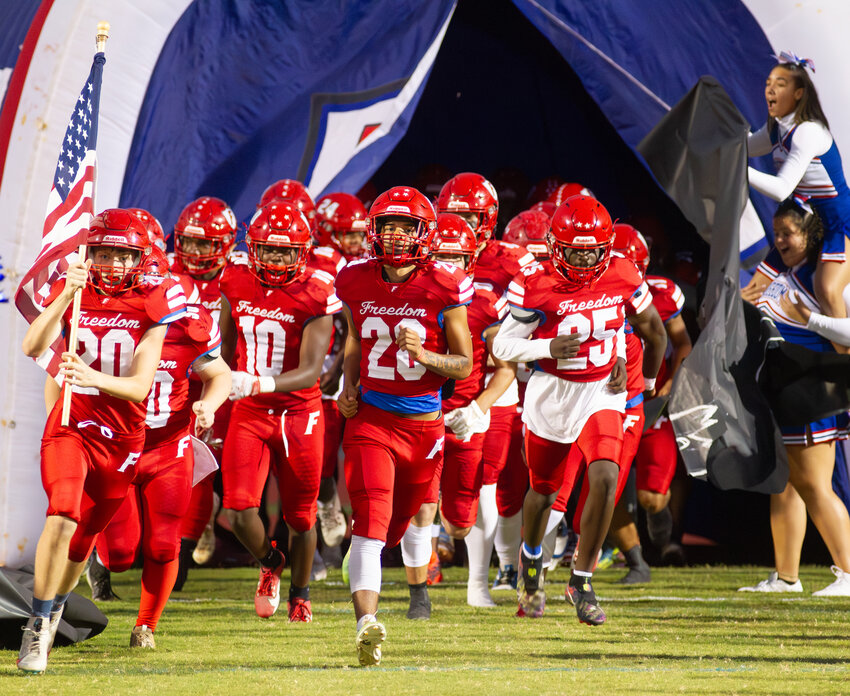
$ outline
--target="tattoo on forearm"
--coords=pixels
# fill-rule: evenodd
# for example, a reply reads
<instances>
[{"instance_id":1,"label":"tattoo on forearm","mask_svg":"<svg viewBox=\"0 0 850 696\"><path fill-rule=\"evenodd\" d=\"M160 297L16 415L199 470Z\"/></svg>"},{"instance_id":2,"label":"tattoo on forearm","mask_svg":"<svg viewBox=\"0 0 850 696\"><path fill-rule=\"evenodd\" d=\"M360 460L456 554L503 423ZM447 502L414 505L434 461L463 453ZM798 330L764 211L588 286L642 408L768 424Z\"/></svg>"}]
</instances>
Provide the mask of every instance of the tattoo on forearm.
<instances>
[{"instance_id":1,"label":"tattoo on forearm","mask_svg":"<svg viewBox=\"0 0 850 696\"><path fill-rule=\"evenodd\" d=\"M468 368L469 358L459 355L448 355L438 354L424 349L419 360L421 364L445 376L453 378L455 373L459 375Z\"/></svg>"}]
</instances>

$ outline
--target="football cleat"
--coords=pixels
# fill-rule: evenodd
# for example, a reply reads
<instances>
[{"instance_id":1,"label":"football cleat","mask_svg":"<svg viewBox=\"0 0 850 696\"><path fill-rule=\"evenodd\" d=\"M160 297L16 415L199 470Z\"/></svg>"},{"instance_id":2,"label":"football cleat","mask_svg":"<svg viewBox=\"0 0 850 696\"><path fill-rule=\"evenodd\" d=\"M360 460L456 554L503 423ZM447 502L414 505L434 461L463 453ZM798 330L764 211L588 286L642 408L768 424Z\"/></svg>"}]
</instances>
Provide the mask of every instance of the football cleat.
<instances>
[{"instance_id":1,"label":"football cleat","mask_svg":"<svg viewBox=\"0 0 850 696\"><path fill-rule=\"evenodd\" d=\"M630 567L626 575L619 579L616 583L624 585L639 584L649 583L651 580L651 568L645 563L632 567Z\"/></svg>"},{"instance_id":2,"label":"football cleat","mask_svg":"<svg viewBox=\"0 0 850 696\"><path fill-rule=\"evenodd\" d=\"M832 596L850 596L850 573L845 572L837 566L832 565L831 570L836 577L835 581L823 589L815 592L813 592L813 596L823 597Z\"/></svg>"},{"instance_id":3,"label":"football cleat","mask_svg":"<svg viewBox=\"0 0 850 696\"><path fill-rule=\"evenodd\" d=\"M63 604L59 609L50 613L49 631L48 654L53 646L58 630L64 610L66 604Z\"/></svg>"},{"instance_id":4,"label":"football cleat","mask_svg":"<svg viewBox=\"0 0 850 696\"><path fill-rule=\"evenodd\" d=\"M139 625L141 626L136 626L132 629L129 643L130 647L149 649L155 649L156 647L153 631L147 625Z\"/></svg>"},{"instance_id":5,"label":"football cleat","mask_svg":"<svg viewBox=\"0 0 850 696\"><path fill-rule=\"evenodd\" d=\"M295 599L288 601L288 613L289 621L293 623L299 622L303 622L307 623L312 622L313 619L310 601L295 597Z\"/></svg>"},{"instance_id":6,"label":"football cleat","mask_svg":"<svg viewBox=\"0 0 850 696\"><path fill-rule=\"evenodd\" d=\"M491 589L493 591L516 590L517 586L517 572L513 565L508 564L504 568L500 567L498 570Z\"/></svg>"},{"instance_id":7,"label":"football cleat","mask_svg":"<svg viewBox=\"0 0 850 696\"><path fill-rule=\"evenodd\" d=\"M85 572L86 579L91 589L92 600L97 602L116 600L120 598L113 591L111 585L111 574L109 570L101 564L97 556L96 551L93 551L87 564Z\"/></svg>"},{"instance_id":8,"label":"football cleat","mask_svg":"<svg viewBox=\"0 0 850 696\"><path fill-rule=\"evenodd\" d=\"M527 556L521 546L520 552L517 586L518 609L516 613L516 617L539 618L543 616L545 609L545 597L542 555L532 559Z\"/></svg>"},{"instance_id":9,"label":"football cleat","mask_svg":"<svg viewBox=\"0 0 850 696\"><path fill-rule=\"evenodd\" d=\"M361 666L376 666L380 664L382 657L382 650L381 646L386 638L386 630L382 623L373 618L364 623L357 633L355 642L358 653L359 662Z\"/></svg>"},{"instance_id":10,"label":"football cleat","mask_svg":"<svg viewBox=\"0 0 850 696\"><path fill-rule=\"evenodd\" d=\"M428 566L427 575L427 585L434 585L442 582L443 578L440 559L436 551L432 551Z\"/></svg>"},{"instance_id":11,"label":"football cleat","mask_svg":"<svg viewBox=\"0 0 850 696\"><path fill-rule=\"evenodd\" d=\"M285 565L285 561L282 556L280 565L276 569L261 567L259 580L254 600L256 614L262 618L268 618L274 615L280 603L280 577Z\"/></svg>"},{"instance_id":12,"label":"football cleat","mask_svg":"<svg viewBox=\"0 0 850 696\"><path fill-rule=\"evenodd\" d=\"M741 592L785 593L795 593L803 591L802 585L799 579L794 583L790 584L778 578L778 573L774 571L770 573L767 579L759 582L753 586L742 587L737 590Z\"/></svg>"},{"instance_id":13,"label":"football cleat","mask_svg":"<svg viewBox=\"0 0 850 696\"><path fill-rule=\"evenodd\" d=\"M575 606L577 616L580 622L591 626L602 625L606 620L606 616L603 610L599 606L590 582L585 581L580 589L568 583L565 593L566 597Z\"/></svg>"},{"instance_id":14,"label":"football cleat","mask_svg":"<svg viewBox=\"0 0 850 696\"><path fill-rule=\"evenodd\" d=\"M346 518L338 506L338 499L335 495L334 499L327 503L321 501L317 501L317 518L321 530L321 534L326 546L332 547L339 546L344 538L347 526Z\"/></svg>"},{"instance_id":15,"label":"football cleat","mask_svg":"<svg viewBox=\"0 0 850 696\"><path fill-rule=\"evenodd\" d=\"M49 649L50 637L49 619L31 616L23 628L23 638L16 666L23 671L33 673L43 673L46 669Z\"/></svg>"}]
</instances>

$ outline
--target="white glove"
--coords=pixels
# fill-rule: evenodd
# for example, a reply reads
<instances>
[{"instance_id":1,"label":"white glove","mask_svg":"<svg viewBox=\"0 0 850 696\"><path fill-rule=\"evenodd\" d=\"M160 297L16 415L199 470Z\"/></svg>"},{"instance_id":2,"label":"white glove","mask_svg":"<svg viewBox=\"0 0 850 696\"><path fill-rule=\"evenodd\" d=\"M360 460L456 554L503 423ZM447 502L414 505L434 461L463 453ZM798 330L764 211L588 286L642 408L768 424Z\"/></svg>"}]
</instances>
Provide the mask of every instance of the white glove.
<instances>
[{"instance_id":1,"label":"white glove","mask_svg":"<svg viewBox=\"0 0 850 696\"><path fill-rule=\"evenodd\" d=\"M476 401L473 400L468 406L456 409L448 413L444 418L445 424L452 430L456 437L464 442L469 442L474 434L487 432L490 424L490 414L482 412Z\"/></svg>"},{"instance_id":2,"label":"white glove","mask_svg":"<svg viewBox=\"0 0 850 696\"><path fill-rule=\"evenodd\" d=\"M273 392L275 389L274 377L270 376L257 376L251 375L245 372L232 371L232 384L229 399L233 401L263 393Z\"/></svg>"}]
</instances>

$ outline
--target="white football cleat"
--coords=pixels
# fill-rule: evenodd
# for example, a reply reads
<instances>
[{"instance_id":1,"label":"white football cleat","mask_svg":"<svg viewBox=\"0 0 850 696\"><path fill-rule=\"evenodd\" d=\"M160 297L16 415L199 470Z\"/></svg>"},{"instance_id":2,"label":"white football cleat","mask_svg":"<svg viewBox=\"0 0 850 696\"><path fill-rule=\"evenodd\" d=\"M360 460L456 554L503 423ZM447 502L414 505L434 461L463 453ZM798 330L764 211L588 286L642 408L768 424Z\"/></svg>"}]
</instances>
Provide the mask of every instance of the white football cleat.
<instances>
[{"instance_id":1,"label":"white football cleat","mask_svg":"<svg viewBox=\"0 0 850 696\"><path fill-rule=\"evenodd\" d=\"M361 666L376 666L380 664L382 657L382 650L381 646L386 637L386 630L384 626L374 618L369 618L357 632L356 641L356 646L358 653L359 662Z\"/></svg>"}]
</instances>

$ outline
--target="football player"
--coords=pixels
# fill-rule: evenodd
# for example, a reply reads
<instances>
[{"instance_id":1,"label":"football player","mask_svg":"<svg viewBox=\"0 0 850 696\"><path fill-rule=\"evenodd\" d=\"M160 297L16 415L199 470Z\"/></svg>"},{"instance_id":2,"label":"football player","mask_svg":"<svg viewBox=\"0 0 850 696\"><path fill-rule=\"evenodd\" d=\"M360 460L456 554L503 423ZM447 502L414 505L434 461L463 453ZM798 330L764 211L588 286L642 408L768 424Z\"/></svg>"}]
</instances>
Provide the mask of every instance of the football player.
<instances>
[{"instance_id":1,"label":"football player","mask_svg":"<svg viewBox=\"0 0 850 696\"><path fill-rule=\"evenodd\" d=\"M232 255L238 230L235 214L225 201L211 196L203 196L189 203L181 212L174 229L175 257L170 270L180 277L187 276L193 280L200 295L200 303L218 324L221 305L219 281L227 259ZM200 564L207 562L214 551L215 543L212 521L215 514L214 475L210 475L193 487L191 500L182 525L178 575L174 585L174 591L180 591L185 583L192 558ZM212 429L205 433L205 439L220 462L222 441L227 431L231 402L226 402L219 410ZM201 383L193 374L190 381L190 398L193 402L199 398Z\"/></svg>"},{"instance_id":2,"label":"football player","mask_svg":"<svg viewBox=\"0 0 850 696\"><path fill-rule=\"evenodd\" d=\"M490 412L490 426L484 438L484 482L488 485L497 481L497 503L499 511L495 540L495 544L500 557L500 568L496 587L504 587L504 577L510 583L513 562L520 543L521 523L519 509L526 487L526 467L517 454L521 445L520 435L519 392L516 384L512 384L494 404ZM438 198L438 208L440 213L455 213L466 219L476 234L479 248L476 264L476 282L490 284L499 295L505 293L512 278L523 268L534 262L534 256L518 245L495 239L495 230L498 217L498 198L492 183L478 173L465 172L455 176L444 185Z\"/></svg>"},{"instance_id":3,"label":"football player","mask_svg":"<svg viewBox=\"0 0 850 696\"><path fill-rule=\"evenodd\" d=\"M173 281L148 279L141 275L143 260L150 252L150 244L143 224L125 209L110 209L93 218L87 238L88 260L70 264L66 276L52 285L42 312L29 327L23 342L24 353L34 358L43 354L70 323L74 292L82 292L77 351L62 353L61 369L66 388L73 389L69 426L61 426L62 399L56 401L46 422L41 451L42 479L48 499L47 517L36 551L32 613L25 626L17 667L27 672L42 672L68 596L75 586L98 533L105 527L122 502L130 484L144 444L145 399L150 391L168 325L186 312L184 290Z\"/></svg>"},{"instance_id":4,"label":"football player","mask_svg":"<svg viewBox=\"0 0 850 696\"><path fill-rule=\"evenodd\" d=\"M488 592L488 574L498 514L495 481L482 485L484 469L483 456L485 434L489 428L491 407L515 381L516 364L493 359L494 368L485 387L485 374L493 337L507 312L507 300L487 281L474 281L475 294L467 310L473 348L472 373L465 379L456 382L451 396L443 400L446 428L444 459L439 481L441 493L441 520L449 535L456 539L466 538L469 563L467 602L470 606L496 607ZM478 245L474 233L468 223L458 215L442 212L438 217L438 228L432 249L433 260L456 265L474 278Z\"/></svg>"},{"instance_id":5,"label":"football player","mask_svg":"<svg viewBox=\"0 0 850 696\"><path fill-rule=\"evenodd\" d=\"M372 258L351 262L337 277L336 286L348 324L344 364L344 386L338 403L341 414L347 418L343 441L346 482L353 510L349 576L357 624L356 645L361 666L379 664L386 630L376 617L381 586L381 550L399 543L426 497L435 472L441 464L445 431L441 410L440 389L447 379L465 379L471 372L472 349L466 307L474 295L471 280L457 267L428 261L436 227L436 214L430 201L416 189L400 186L382 193L372 205L366 223ZM415 527L418 541L403 549L410 567L422 571L422 581L414 590L427 596L425 576L430 555L430 525Z\"/></svg>"},{"instance_id":6,"label":"football player","mask_svg":"<svg viewBox=\"0 0 850 696\"><path fill-rule=\"evenodd\" d=\"M568 198L555 212L549 236L550 261L527 268L512 281L508 294L511 310L494 341L494 355L499 359L538 363L528 383L523 409L523 421L526 425L525 448L531 483L523 505L523 543L521 547L518 590L518 616L541 616L545 606L542 572L542 543L550 509L563 482L569 453L574 444L584 456L589 492L581 519L583 537L569 589L579 620L596 626L606 620L590 584L593 563L610 526L619 471L625 401L624 321L627 315L634 324L646 320L641 315L651 304L650 294L633 262L611 252L613 233L610 216L601 203L585 195ZM664 352L646 358L656 371Z\"/></svg>"},{"instance_id":7,"label":"football player","mask_svg":"<svg viewBox=\"0 0 850 696\"><path fill-rule=\"evenodd\" d=\"M194 419L196 432L208 429L214 424L215 412L228 397L231 385L229 368L220 356L221 340L219 329L209 313L199 303L199 294L190 278L179 279L187 296L188 310L184 317L173 323L167 334L152 388L147 400L146 429L144 449L135 467L135 476L127 498L97 541L98 560L111 572L121 572L130 568L135 560L140 541L144 559L139 613L130 638L130 647L155 648L154 633L177 576L181 526L191 498L194 466L192 424ZM197 400L191 399L188 374L190 370L200 377L204 391Z\"/></svg>"},{"instance_id":8,"label":"football player","mask_svg":"<svg viewBox=\"0 0 850 696\"><path fill-rule=\"evenodd\" d=\"M262 566L255 598L257 616L270 618L278 609L280 577L285 559L268 537L258 513L262 492L271 466L279 485L283 520L289 528L292 571L288 605L290 622L312 622L309 583L316 542L316 504L322 467L323 419L318 379L331 336L334 314L342 308L333 290L333 277L322 271L307 272L307 259L311 241L311 227L303 212L288 202L269 203L254 214L247 233L248 263L230 263L219 281L222 297L221 321L223 356L229 362L235 358L231 399L235 400L224 445L222 465L223 504L237 537Z\"/></svg>"},{"instance_id":9,"label":"football player","mask_svg":"<svg viewBox=\"0 0 850 696\"><path fill-rule=\"evenodd\" d=\"M649 531L654 542L657 538L661 551L670 541L672 518L668 506L670 498L670 485L675 473L678 459L678 448L672 425L666 415L660 415L641 435L634 460L638 504L647 511ZM663 323L669 341L667 350L657 376L657 381L647 380L647 387L655 388L654 394L662 398L669 395L675 372L693 348L681 314L684 298L682 291L673 281L660 276L646 275L650 258L648 245L639 231L630 225L615 224L614 247L634 262L645 276L653 301ZM623 502L619 501L615 510L612 526L612 537L626 557L628 572L619 582L626 584L651 581L650 570L643 557L637 529Z\"/></svg>"}]
</instances>

